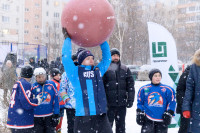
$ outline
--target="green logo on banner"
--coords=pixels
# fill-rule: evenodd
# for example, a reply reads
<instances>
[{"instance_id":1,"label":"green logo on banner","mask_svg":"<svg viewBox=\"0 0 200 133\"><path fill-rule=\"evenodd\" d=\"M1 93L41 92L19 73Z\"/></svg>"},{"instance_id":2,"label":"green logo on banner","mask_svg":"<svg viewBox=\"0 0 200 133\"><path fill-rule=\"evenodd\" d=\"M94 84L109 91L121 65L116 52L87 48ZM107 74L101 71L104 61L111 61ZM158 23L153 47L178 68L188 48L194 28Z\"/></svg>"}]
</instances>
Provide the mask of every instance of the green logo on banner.
<instances>
[{"instance_id":1,"label":"green logo on banner","mask_svg":"<svg viewBox=\"0 0 200 133\"><path fill-rule=\"evenodd\" d=\"M153 57L167 57L167 47L166 42L161 42L155 43L157 42L152 42L152 53Z\"/></svg>"}]
</instances>

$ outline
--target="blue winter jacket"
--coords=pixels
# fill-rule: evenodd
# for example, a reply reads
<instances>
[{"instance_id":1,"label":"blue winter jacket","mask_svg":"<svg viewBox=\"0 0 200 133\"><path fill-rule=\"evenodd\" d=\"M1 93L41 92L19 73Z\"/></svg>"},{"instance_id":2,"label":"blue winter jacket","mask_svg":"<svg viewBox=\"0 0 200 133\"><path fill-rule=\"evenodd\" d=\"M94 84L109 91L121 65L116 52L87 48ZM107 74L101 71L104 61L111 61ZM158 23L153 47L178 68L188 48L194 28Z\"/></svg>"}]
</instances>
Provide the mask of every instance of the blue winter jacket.
<instances>
[{"instance_id":1,"label":"blue winter jacket","mask_svg":"<svg viewBox=\"0 0 200 133\"><path fill-rule=\"evenodd\" d=\"M150 84L146 84L148 85L142 86L138 92L137 108L140 109L146 113L147 118L154 121L163 121L162 117L164 112L170 110L174 111L176 106L175 92L174 89L169 86L162 84L156 85Z\"/></svg>"},{"instance_id":2,"label":"blue winter jacket","mask_svg":"<svg viewBox=\"0 0 200 133\"><path fill-rule=\"evenodd\" d=\"M194 65L191 65L190 71L186 82L186 90L184 100L183 99L182 111L191 111L195 113L195 112L199 114L199 118L198 118L200 121L200 66L197 66L196 64L192 64Z\"/></svg>"},{"instance_id":3,"label":"blue winter jacket","mask_svg":"<svg viewBox=\"0 0 200 133\"><path fill-rule=\"evenodd\" d=\"M53 114L59 114L60 110L59 105L58 94L56 86L54 82L49 80L46 80L46 81L42 87L38 82L37 84L37 82L33 84L31 91L35 96L36 98L38 94L39 95L43 98L44 98L42 103L34 109L34 117L44 117L49 116Z\"/></svg>"},{"instance_id":4,"label":"blue winter jacket","mask_svg":"<svg viewBox=\"0 0 200 133\"><path fill-rule=\"evenodd\" d=\"M36 104L38 101L37 99L33 99L33 97L31 93L31 84L24 79L23 78L18 81L17 81L13 87L10 104L9 105L8 115L7 126L8 128L21 129L30 128L34 127L34 107L39 106Z\"/></svg>"},{"instance_id":5,"label":"blue winter jacket","mask_svg":"<svg viewBox=\"0 0 200 133\"><path fill-rule=\"evenodd\" d=\"M190 70L186 83L186 88L185 95L183 100L182 111L189 111L191 112L191 116L190 123L188 128L189 128L188 132L197 133L199 133L200 131L200 59L200 53L196 54L195 54L193 58L196 58L195 63L196 64L192 64Z\"/></svg>"},{"instance_id":6,"label":"blue winter jacket","mask_svg":"<svg viewBox=\"0 0 200 133\"><path fill-rule=\"evenodd\" d=\"M102 61L96 66L95 67L87 66L79 65L81 66L75 66L74 63L71 58L72 48L71 44L71 40L70 38L66 38L63 45L62 52L62 60L67 76L72 84L75 90L75 94L76 104L75 108L76 112L75 116L86 116L95 115L107 112L106 107L107 109L107 104L105 91L102 79L102 77L107 70L111 62L111 58L110 49L108 43L106 42L100 45L102 52ZM98 67L98 69L97 70L94 68Z\"/></svg>"}]
</instances>

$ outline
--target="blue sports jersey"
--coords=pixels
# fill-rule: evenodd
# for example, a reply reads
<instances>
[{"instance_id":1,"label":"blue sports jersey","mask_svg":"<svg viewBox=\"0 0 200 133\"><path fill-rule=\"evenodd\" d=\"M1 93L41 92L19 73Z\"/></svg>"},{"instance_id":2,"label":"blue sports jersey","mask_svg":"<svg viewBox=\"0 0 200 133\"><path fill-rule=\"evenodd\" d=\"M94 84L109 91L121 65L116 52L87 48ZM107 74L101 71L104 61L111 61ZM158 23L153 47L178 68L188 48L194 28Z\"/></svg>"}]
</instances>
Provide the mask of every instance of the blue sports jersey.
<instances>
[{"instance_id":1,"label":"blue sports jersey","mask_svg":"<svg viewBox=\"0 0 200 133\"><path fill-rule=\"evenodd\" d=\"M152 120L155 121L163 121L162 117L164 112L170 110L175 111L176 103L176 101L174 89L169 86L162 84L156 85L150 84L148 84L140 88L139 92L138 90L137 108L140 109L145 112L147 117Z\"/></svg>"},{"instance_id":2,"label":"blue sports jersey","mask_svg":"<svg viewBox=\"0 0 200 133\"><path fill-rule=\"evenodd\" d=\"M34 127L34 107L38 106L37 104L38 100L32 98L31 89L31 84L24 79L22 78L14 84L12 92L11 99L9 106L8 114L7 127L10 128L21 129L30 128Z\"/></svg>"},{"instance_id":3,"label":"blue sports jersey","mask_svg":"<svg viewBox=\"0 0 200 133\"><path fill-rule=\"evenodd\" d=\"M110 49L108 43L106 42L100 45L102 52L102 61L95 67L94 68L90 66L82 66L84 65L79 66L75 66L74 63L71 58L72 47L71 46L71 40L70 38L66 38L63 45L62 52L62 60L66 74L72 85L74 87L76 104L75 107L76 112L75 116L84 116L97 115L102 113L106 113L106 109L107 107L105 90L103 84L102 77L107 70L111 62L111 58ZM95 70L96 67L99 69Z\"/></svg>"},{"instance_id":4,"label":"blue sports jersey","mask_svg":"<svg viewBox=\"0 0 200 133\"><path fill-rule=\"evenodd\" d=\"M38 94L39 95L43 98L43 102L38 106L34 109L34 117L44 117L49 116L53 114L59 114L59 105L58 94L56 86L54 82L49 80L46 80L46 81L43 86L42 86L36 82L37 83L34 83L32 88L31 90L33 94L34 94L36 98Z\"/></svg>"}]
</instances>

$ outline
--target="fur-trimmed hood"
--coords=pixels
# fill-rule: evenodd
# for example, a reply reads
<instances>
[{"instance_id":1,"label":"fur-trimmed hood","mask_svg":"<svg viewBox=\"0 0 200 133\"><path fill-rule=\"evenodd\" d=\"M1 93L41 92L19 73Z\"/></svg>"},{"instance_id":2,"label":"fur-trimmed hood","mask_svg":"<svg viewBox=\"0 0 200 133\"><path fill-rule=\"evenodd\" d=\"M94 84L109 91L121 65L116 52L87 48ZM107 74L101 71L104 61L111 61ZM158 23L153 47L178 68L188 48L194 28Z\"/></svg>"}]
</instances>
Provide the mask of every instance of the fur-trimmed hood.
<instances>
[{"instance_id":1,"label":"fur-trimmed hood","mask_svg":"<svg viewBox=\"0 0 200 133\"><path fill-rule=\"evenodd\" d=\"M200 49L196 51L193 57L192 62L196 64L198 66L200 66Z\"/></svg>"}]
</instances>

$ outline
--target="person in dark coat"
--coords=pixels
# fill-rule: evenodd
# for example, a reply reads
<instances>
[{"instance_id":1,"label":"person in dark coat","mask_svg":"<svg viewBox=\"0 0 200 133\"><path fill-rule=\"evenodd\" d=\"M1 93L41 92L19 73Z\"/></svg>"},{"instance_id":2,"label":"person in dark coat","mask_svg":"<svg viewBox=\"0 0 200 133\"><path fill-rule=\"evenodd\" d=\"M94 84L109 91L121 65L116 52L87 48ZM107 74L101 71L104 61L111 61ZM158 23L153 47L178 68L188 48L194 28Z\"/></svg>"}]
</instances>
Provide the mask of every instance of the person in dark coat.
<instances>
[{"instance_id":1,"label":"person in dark coat","mask_svg":"<svg viewBox=\"0 0 200 133\"><path fill-rule=\"evenodd\" d=\"M112 126L115 119L116 125L116 133L125 133L125 122L126 112L126 108L131 108L133 104L135 92L134 85L134 81L131 75L130 69L121 63L120 58L120 53L118 49L114 48L112 49L111 50L112 62L109 67L107 71L103 77L104 85L106 92L108 107L108 113L107 111L108 116L111 126Z\"/></svg>"},{"instance_id":2,"label":"person in dark coat","mask_svg":"<svg viewBox=\"0 0 200 133\"><path fill-rule=\"evenodd\" d=\"M191 66L190 70L189 75L186 82L186 89L185 96L183 100L182 110L183 112L183 116L186 118L190 118L190 122L188 132L197 133L199 133L200 131L200 49L195 52L195 53L192 60L193 64Z\"/></svg>"},{"instance_id":3,"label":"person in dark coat","mask_svg":"<svg viewBox=\"0 0 200 133\"><path fill-rule=\"evenodd\" d=\"M9 106L10 96L8 98L9 92L11 93L13 86L17 80L16 71L16 67L14 67L11 60L7 60L6 63L6 64L3 69L2 76L0 80L0 87L5 90L4 91L3 97L4 99L4 104L7 106Z\"/></svg>"},{"instance_id":4,"label":"person in dark coat","mask_svg":"<svg viewBox=\"0 0 200 133\"><path fill-rule=\"evenodd\" d=\"M46 58L45 58L42 60L41 61L40 67L44 68L46 72L47 76L47 80L49 78L48 74L49 76L49 72L50 68L49 70L49 65Z\"/></svg>"},{"instance_id":5,"label":"person in dark coat","mask_svg":"<svg viewBox=\"0 0 200 133\"><path fill-rule=\"evenodd\" d=\"M57 57L55 62L56 68L60 69L61 65L61 58L59 57Z\"/></svg>"},{"instance_id":6,"label":"person in dark coat","mask_svg":"<svg viewBox=\"0 0 200 133\"><path fill-rule=\"evenodd\" d=\"M33 69L37 68L37 62L36 64L35 59L36 58L32 57L29 59L29 63L33 68Z\"/></svg>"},{"instance_id":7,"label":"person in dark coat","mask_svg":"<svg viewBox=\"0 0 200 133\"><path fill-rule=\"evenodd\" d=\"M55 63L55 67L57 68L61 71L61 75L64 71L64 67L61 61L61 58L59 57L57 57Z\"/></svg>"},{"instance_id":8,"label":"person in dark coat","mask_svg":"<svg viewBox=\"0 0 200 133\"><path fill-rule=\"evenodd\" d=\"M51 61L50 66L50 70L51 72L53 68L56 68L55 61Z\"/></svg>"},{"instance_id":9,"label":"person in dark coat","mask_svg":"<svg viewBox=\"0 0 200 133\"><path fill-rule=\"evenodd\" d=\"M184 118L182 114L182 109L183 99L185 95L186 87L186 81L189 74L190 68L190 66L188 66L183 73L180 78L178 84L176 91L177 93L176 92L177 104L176 113L181 115L180 126L178 133L187 133L187 129L189 128L187 128L189 124L189 119Z\"/></svg>"}]
</instances>

